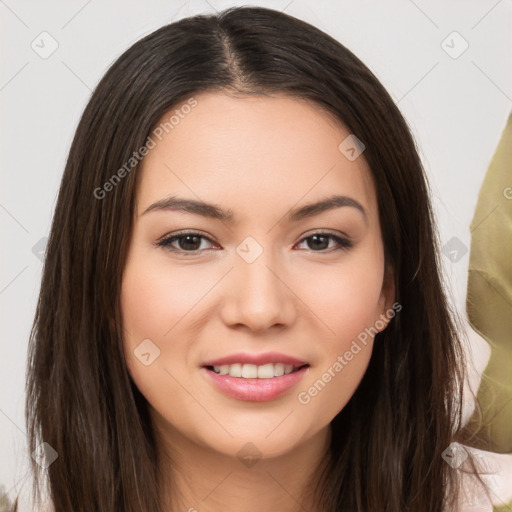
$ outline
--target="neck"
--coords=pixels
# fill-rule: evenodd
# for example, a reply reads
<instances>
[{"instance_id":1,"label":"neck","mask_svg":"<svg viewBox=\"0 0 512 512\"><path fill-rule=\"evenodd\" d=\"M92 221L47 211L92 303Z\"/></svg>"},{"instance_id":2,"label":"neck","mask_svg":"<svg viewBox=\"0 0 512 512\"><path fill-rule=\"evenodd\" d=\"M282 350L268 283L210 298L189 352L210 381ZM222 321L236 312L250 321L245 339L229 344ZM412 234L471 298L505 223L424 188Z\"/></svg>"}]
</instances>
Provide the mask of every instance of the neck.
<instances>
[{"instance_id":1,"label":"neck","mask_svg":"<svg viewBox=\"0 0 512 512\"><path fill-rule=\"evenodd\" d=\"M271 458L250 458L258 450L252 445L247 445L242 453L250 456L244 457L237 455L238 451L232 456L221 453L209 447L198 444L175 430L160 431L157 442L161 458L160 467L164 492L163 501L165 512L185 511L190 512L241 512L259 512L263 510L279 510L283 512L321 512L314 491L328 459L331 431L329 426L282 456Z\"/></svg>"}]
</instances>

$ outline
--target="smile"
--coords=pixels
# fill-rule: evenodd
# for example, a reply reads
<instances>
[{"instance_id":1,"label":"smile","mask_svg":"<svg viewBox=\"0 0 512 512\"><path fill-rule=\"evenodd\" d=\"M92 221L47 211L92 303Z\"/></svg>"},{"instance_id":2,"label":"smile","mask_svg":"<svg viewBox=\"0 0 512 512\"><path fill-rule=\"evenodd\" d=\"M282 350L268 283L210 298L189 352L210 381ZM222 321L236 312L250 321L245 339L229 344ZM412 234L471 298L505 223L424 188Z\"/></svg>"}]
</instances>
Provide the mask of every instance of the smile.
<instances>
[{"instance_id":1,"label":"smile","mask_svg":"<svg viewBox=\"0 0 512 512\"><path fill-rule=\"evenodd\" d=\"M286 365L282 363L272 363L261 365L234 363L230 365L211 366L207 368L213 371L217 374L222 375L228 375L232 377L248 379L269 379L289 374L297 370L303 366Z\"/></svg>"},{"instance_id":2,"label":"smile","mask_svg":"<svg viewBox=\"0 0 512 512\"><path fill-rule=\"evenodd\" d=\"M298 367L291 366L289 373L285 373L287 368L282 368L277 364L268 364L259 366L248 364L241 365L234 364L230 365L226 365L230 372L229 374L225 374L217 373L213 367L206 367L200 368L211 385L217 390L227 396L238 400L259 402L270 401L282 396L298 384L309 369L309 365ZM246 375L255 375L255 372L261 372L269 377L259 377L242 376L242 372ZM284 374L275 376L276 371ZM241 376L231 376L231 371L237 375ZM270 378L270 372L275 374ZM245 366L249 369L244 370Z\"/></svg>"}]
</instances>

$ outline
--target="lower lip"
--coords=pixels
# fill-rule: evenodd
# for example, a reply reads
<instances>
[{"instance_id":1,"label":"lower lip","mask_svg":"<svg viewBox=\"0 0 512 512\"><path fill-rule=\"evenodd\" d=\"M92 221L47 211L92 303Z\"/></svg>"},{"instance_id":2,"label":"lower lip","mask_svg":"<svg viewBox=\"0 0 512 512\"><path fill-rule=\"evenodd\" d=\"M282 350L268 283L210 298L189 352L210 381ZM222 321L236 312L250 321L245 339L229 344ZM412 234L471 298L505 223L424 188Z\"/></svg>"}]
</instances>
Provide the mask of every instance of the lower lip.
<instances>
[{"instance_id":1,"label":"lower lip","mask_svg":"<svg viewBox=\"0 0 512 512\"><path fill-rule=\"evenodd\" d=\"M306 366L294 372L282 376L265 379L249 378L251 379L233 377L226 375L221 375L204 367L202 368L213 383L220 391L229 396L236 399L248 401L255 401L260 402L273 400L283 395L301 380L309 367Z\"/></svg>"}]
</instances>

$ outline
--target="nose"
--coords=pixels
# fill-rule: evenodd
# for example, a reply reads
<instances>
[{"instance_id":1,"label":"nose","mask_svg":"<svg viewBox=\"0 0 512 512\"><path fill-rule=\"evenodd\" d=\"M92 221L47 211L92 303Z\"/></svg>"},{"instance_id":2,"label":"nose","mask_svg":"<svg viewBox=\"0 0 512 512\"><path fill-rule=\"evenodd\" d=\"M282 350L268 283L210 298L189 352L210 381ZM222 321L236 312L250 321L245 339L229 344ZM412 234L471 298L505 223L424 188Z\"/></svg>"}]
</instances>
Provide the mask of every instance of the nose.
<instances>
[{"instance_id":1,"label":"nose","mask_svg":"<svg viewBox=\"0 0 512 512\"><path fill-rule=\"evenodd\" d=\"M276 264L264 253L255 261L249 264L239 257L235 264L235 268L230 274L225 285L227 289L222 309L222 318L226 325L233 327L245 326L255 332L261 332L273 327L277 328L291 325L296 315L295 296L282 270L276 270Z\"/></svg>"}]
</instances>

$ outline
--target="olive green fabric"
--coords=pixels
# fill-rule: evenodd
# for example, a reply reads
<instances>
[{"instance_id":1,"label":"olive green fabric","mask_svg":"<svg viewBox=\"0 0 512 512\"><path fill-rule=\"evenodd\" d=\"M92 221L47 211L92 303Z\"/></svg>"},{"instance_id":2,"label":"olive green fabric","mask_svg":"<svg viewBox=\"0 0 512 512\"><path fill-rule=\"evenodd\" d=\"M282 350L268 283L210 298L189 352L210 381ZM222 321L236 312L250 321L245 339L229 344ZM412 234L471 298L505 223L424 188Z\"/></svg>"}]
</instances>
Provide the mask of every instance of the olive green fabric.
<instances>
[{"instance_id":1,"label":"olive green fabric","mask_svg":"<svg viewBox=\"0 0 512 512\"><path fill-rule=\"evenodd\" d=\"M497 507L493 507L493 512L511 512L512 510L512 501L508 503L508 504Z\"/></svg>"},{"instance_id":2,"label":"olive green fabric","mask_svg":"<svg viewBox=\"0 0 512 512\"><path fill-rule=\"evenodd\" d=\"M512 116L511 114L489 167L480 191L474 216L471 225L471 243L466 307L470 324L489 344L491 348L490 360L483 374L477 397L477 408L481 411L474 414L468 426L478 433L482 448L499 453L512 453L512 447Z\"/></svg>"}]
</instances>

